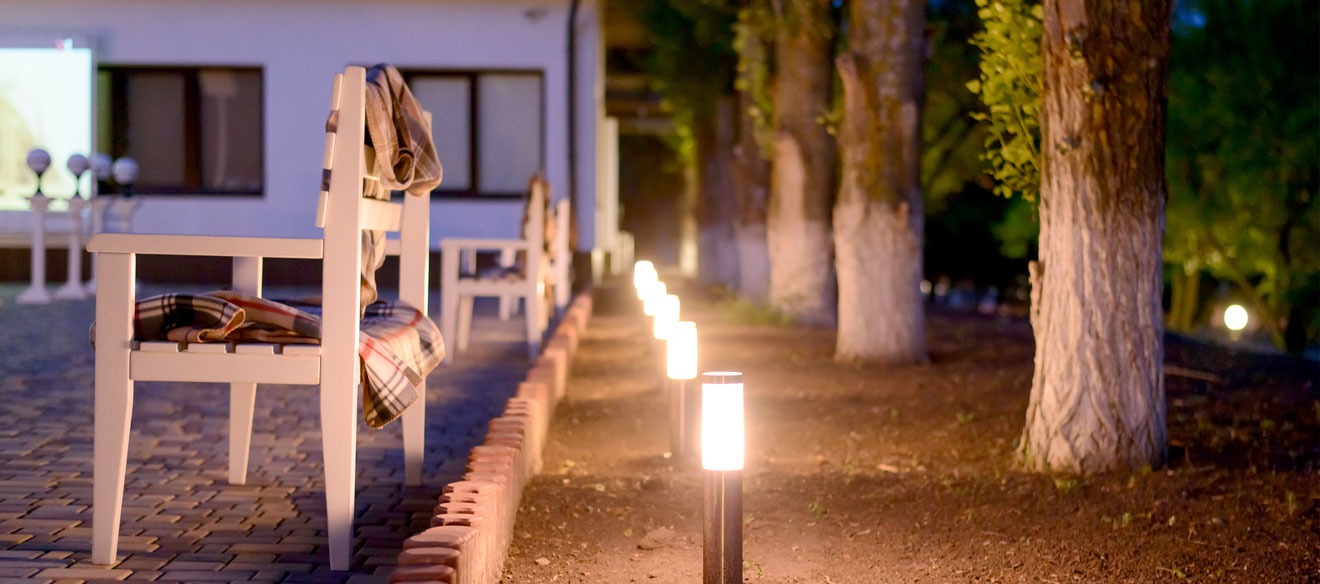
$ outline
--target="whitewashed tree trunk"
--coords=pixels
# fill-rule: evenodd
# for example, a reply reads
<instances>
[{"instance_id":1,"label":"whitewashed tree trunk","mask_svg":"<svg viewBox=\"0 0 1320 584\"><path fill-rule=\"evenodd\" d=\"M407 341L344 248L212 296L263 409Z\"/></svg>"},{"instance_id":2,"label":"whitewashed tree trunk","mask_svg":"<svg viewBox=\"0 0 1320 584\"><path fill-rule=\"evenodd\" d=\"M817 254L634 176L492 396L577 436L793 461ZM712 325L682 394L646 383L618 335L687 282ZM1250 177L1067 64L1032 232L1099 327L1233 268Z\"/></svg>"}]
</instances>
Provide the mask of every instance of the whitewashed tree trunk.
<instances>
[{"instance_id":1,"label":"whitewashed tree trunk","mask_svg":"<svg viewBox=\"0 0 1320 584\"><path fill-rule=\"evenodd\" d=\"M772 169L772 192L767 224L768 251L771 265L770 304L773 308L790 316L800 324L827 325L835 322L834 264L830 225L825 219L806 212L808 189L805 165L799 144L787 133L780 133L776 138L774 163Z\"/></svg>"},{"instance_id":2,"label":"whitewashed tree trunk","mask_svg":"<svg viewBox=\"0 0 1320 584\"><path fill-rule=\"evenodd\" d=\"M755 123L749 112L751 100L746 93L740 93L738 109L739 129L738 143L733 149L733 186L738 209L735 227L739 272L738 290L746 298L758 304L765 303L768 299L770 264L767 237L767 208L769 196L769 163L761 154L760 146L757 142Z\"/></svg>"},{"instance_id":3,"label":"whitewashed tree trunk","mask_svg":"<svg viewBox=\"0 0 1320 584\"><path fill-rule=\"evenodd\" d=\"M765 222L756 223L745 223L739 222L736 226L736 241L738 257L739 275L738 289L743 296L755 303L764 303L767 299L770 268L766 228Z\"/></svg>"},{"instance_id":4,"label":"whitewashed tree trunk","mask_svg":"<svg viewBox=\"0 0 1320 584\"><path fill-rule=\"evenodd\" d=\"M922 297L919 289L922 278L923 201L920 186L920 105L923 89L925 3L918 0L852 0L848 51L836 60L844 91L844 117L839 136L843 168L838 199L834 209L834 232L839 284L839 321L835 360L846 362L863 360L899 363L925 362L927 358Z\"/></svg>"},{"instance_id":5,"label":"whitewashed tree trunk","mask_svg":"<svg viewBox=\"0 0 1320 584\"><path fill-rule=\"evenodd\" d=\"M1162 361L1161 261L1165 195L1163 157L1166 61L1168 56L1170 5L1166 0L1116 4L1103 0L1046 0L1042 48L1044 57L1040 261L1032 266L1032 324L1036 338L1035 376L1020 448L1028 467L1043 471L1087 473L1160 464L1164 459L1167 439Z\"/></svg>"},{"instance_id":6,"label":"whitewashed tree trunk","mask_svg":"<svg viewBox=\"0 0 1320 584\"><path fill-rule=\"evenodd\" d=\"M831 76L832 28L829 0L802 0L783 4L784 17L780 23L776 46L778 68L775 86L775 143L767 226L771 270L769 299L771 307L790 316L799 323L813 325L835 324L836 310L833 246L830 226L835 164L832 140L817 118L828 109Z\"/></svg>"}]
</instances>

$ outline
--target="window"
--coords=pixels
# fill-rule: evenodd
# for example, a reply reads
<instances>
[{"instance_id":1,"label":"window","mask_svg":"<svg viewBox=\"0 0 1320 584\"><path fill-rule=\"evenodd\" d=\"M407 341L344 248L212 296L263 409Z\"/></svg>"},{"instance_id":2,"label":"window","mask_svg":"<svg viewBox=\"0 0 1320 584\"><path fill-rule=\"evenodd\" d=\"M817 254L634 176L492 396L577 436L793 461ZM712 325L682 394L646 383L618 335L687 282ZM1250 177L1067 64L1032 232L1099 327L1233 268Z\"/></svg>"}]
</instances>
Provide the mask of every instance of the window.
<instances>
[{"instance_id":1,"label":"window","mask_svg":"<svg viewBox=\"0 0 1320 584\"><path fill-rule=\"evenodd\" d=\"M543 78L541 72L519 71L403 71L404 77L419 103L432 114L433 136L444 171L444 180L435 193L440 196L494 198L524 197L530 177L544 167L544 139Z\"/></svg>"},{"instance_id":2,"label":"window","mask_svg":"<svg viewBox=\"0 0 1320 584\"><path fill-rule=\"evenodd\" d=\"M263 118L263 71L257 67L142 67L102 66L98 73L98 149L115 157L130 156L139 163L140 174L133 193L166 194L260 195L263 191L264 161Z\"/></svg>"}]
</instances>

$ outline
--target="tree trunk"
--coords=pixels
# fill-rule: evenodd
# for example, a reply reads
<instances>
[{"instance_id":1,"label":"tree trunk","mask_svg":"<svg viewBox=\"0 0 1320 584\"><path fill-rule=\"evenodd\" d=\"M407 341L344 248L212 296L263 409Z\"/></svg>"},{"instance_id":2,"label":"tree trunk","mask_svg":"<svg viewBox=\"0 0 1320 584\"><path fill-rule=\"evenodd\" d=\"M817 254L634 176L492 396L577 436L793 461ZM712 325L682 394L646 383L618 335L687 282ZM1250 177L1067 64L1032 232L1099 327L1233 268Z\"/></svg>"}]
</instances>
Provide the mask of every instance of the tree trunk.
<instances>
[{"instance_id":1,"label":"tree trunk","mask_svg":"<svg viewBox=\"0 0 1320 584\"><path fill-rule=\"evenodd\" d=\"M917 0L852 0L849 37L850 51L836 60L844 91L844 117L839 136L842 164L839 197L834 209L834 236L838 267L839 321L835 360L844 362L863 360L902 363L923 362L927 360L924 325L924 308L919 288L922 277L923 200L920 185L920 102L923 92L925 2Z\"/></svg>"},{"instance_id":2,"label":"tree trunk","mask_svg":"<svg viewBox=\"0 0 1320 584\"><path fill-rule=\"evenodd\" d=\"M698 126L696 141L701 193L697 212L700 234L698 272L702 281L735 286L739 283L739 270L735 231L737 209L732 174L736 101L732 96L720 100L712 117Z\"/></svg>"},{"instance_id":3,"label":"tree trunk","mask_svg":"<svg viewBox=\"0 0 1320 584\"><path fill-rule=\"evenodd\" d=\"M1020 449L1028 467L1038 470L1089 473L1159 464L1164 460L1167 440L1162 360L1161 264L1165 198L1163 154L1166 97L1165 86L1171 11L1169 0L1112 3L1107 0L1048 0L1044 1L1041 226L1039 263L1032 264L1032 324L1036 339L1035 376Z\"/></svg>"},{"instance_id":4,"label":"tree trunk","mask_svg":"<svg viewBox=\"0 0 1320 584\"><path fill-rule=\"evenodd\" d=\"M770 268L766 229L770 165L762 155L755 134L754 121L748 112L750 101L745 93L739 93L738 112L740 127L738 141L733 151L734 171L734 191L737 204L737 218L735 225L739 272L738 290L743 296L756 303L764 303L767 299Z\"/></svg>"},{"instance_id":5,"label":"tree trunk","mask_svg":"<svg viewBox=\"0 0 1320 584\"><path fill-rule=\"evenodd\" d=\"M771 306L804 324L828 325L835 323L835 291L830 216L835 160L830 136L817 118L828 110L831 78L832 25L829 0L805 0L783 3L776 48L778 71L775 87L775 139L770 201L767 222L771 272L769 297Z\"/></svg>"},{"instance_id":6,"label":"tree trunk","mask_svg":"<svg viewBox=\"0 0 1320 584\"><path fill-rule=\"evenodd\" d=\"M1182 332L1186 332L1192 329L1199 306L1199 290L1200 274L1197 270L1189 273L1181 266L1170 277L1171 285L1171 305L1166 320L1169 329Z\"/></svg>"}]
</instances>

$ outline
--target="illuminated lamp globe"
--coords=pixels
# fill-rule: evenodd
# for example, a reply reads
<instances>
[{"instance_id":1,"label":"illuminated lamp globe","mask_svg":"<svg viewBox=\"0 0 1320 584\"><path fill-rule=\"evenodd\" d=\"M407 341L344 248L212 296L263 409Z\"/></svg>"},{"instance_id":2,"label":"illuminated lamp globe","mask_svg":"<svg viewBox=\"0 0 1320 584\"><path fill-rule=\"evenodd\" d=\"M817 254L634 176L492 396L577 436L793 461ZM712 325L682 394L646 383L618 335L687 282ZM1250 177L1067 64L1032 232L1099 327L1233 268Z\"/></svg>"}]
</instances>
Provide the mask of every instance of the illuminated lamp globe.
<instances>
[{"instance_id":1,"label":"illuminated lamp globe","mask_svg":"<svg viewBox=\"0 0 1320 584\"><path fill-rule=\"evenodd\" d=\"M123 185L131 185L136 181L139 175L139 169L138 164L132 157L121 157L112 164L112 173L115 181Z\"/></svg>"},{"instance_id":2,"label":"illuminated lamp globe","mask_svg":"<svg viewBox=\"0 0 1320 584\"><path fill-rule=\"evenodd\" d=\"M1246 328L1249 320L1249 315L1245 308L1240 305L1235 304L1227 307L1224 313L1224 323L1227 328L1233 331L1240 331Z\"/></svg>"},{"instance_id":3,"label":"illuminated lamp globe","mask_svg":"<svg viewBox=\"0 0 1320 584\"><path fill-rule=\"evenodd\" d=\"M38 148L32 150L28 153L26 161L29 168L34 172L39 175L43 174L49 167L51 162L51 157L49 153L42 149Z\"/></svg>"},{"instance_id":4,"label":"illuminated lamp globe","mask_svg":"<svg viewBox=\"0 0 1320 584\"><path fill-rule=\"evenodd\" d=\"M91 168L94 175L98 180L107 180L111 177L112 171L113 160L110 155L103 153L97 153L92 157L91 164Z\"/></svg>"},{"instance_id":5,"label":"illuminated lamp globe","mask_svg":"<svg viewBox=\"0 0 1320 584\"><path fill-rule=\"evenodd\" d=\"M69 171L76 177L80 177L90 168L91 164L85 155L75 154L70 156L66 164Z\"/></svg>"}]
</instances>

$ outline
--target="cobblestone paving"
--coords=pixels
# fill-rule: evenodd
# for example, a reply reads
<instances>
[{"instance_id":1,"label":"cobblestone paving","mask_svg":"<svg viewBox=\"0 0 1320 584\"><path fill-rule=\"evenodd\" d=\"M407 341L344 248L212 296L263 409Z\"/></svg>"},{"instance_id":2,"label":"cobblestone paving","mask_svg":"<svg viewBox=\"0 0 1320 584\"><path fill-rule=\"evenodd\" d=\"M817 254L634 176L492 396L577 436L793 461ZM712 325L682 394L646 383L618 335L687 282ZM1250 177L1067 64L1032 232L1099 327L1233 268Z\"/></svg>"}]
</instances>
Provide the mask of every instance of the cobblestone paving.
<instances>
[{"instance_id":1,"label":"cobblestone paving","mask_svg":"<svg viewBox=\"0 0 1320 584\"><path fill-rule=\"evenodd\" d=\"M0 285L0 510L0 583L125 581L198 582L384 582L405 537L425 529L442 486L462 475L465 452L480 441L486 421L497 415L527 370L519 318L502 323L493 317L493 304L478 304L472 347L453 365L443 365L428 377L426 459L423 487L403 487L401 423L373 431L359 421L354 570L330 572L327 552L318 399L315 386L259 386L247 485L230 485L227 480L228 387L220 384L137 383L136 388L118 561L113 567L90 564L93 358L87 332L94 313L93 301L61 302L46 306L16 306L13 301L21 286Z\"/></svg>"}]
</instances>

